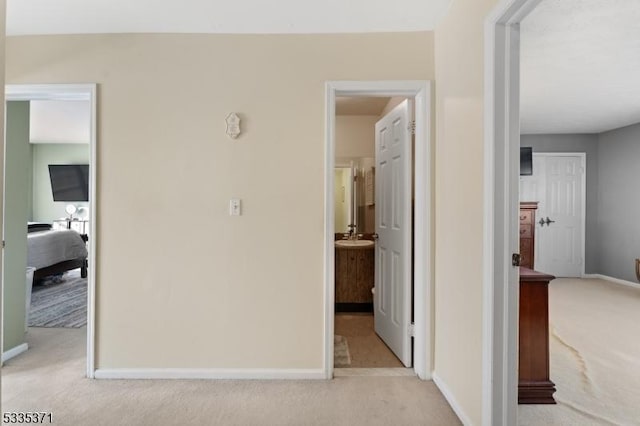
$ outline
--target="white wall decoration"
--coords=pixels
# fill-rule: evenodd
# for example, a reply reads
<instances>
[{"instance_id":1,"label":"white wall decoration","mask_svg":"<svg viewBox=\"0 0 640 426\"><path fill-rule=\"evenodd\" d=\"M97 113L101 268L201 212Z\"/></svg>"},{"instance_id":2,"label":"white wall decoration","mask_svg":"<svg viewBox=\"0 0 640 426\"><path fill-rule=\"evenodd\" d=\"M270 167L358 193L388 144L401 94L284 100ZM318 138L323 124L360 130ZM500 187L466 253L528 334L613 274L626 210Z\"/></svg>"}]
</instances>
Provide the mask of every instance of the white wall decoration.
<instances>
[{"instance_id":1,"label":"white wall decoration","mask_svg":"<svg viewBox=\"0 0 640 426\"><path fill-rule=\"evenodd\" d=\"M227 125L227 129L226 131L227 135L233 139L235 139L239 136L241 132L240 127L240 118L236 113L232 112L227 116L225 120Z\"/></svg>"}]
</instances>

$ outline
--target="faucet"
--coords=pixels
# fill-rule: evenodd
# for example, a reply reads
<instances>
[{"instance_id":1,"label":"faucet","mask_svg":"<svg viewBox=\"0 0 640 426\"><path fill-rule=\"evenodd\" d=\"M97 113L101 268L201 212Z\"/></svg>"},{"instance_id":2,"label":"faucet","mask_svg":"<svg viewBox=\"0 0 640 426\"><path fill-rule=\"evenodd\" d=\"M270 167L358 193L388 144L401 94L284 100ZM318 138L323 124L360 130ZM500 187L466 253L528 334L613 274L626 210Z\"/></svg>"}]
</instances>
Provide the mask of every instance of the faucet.
<instances>
[{"instance_id":1,"label":"faucet","mask_svg":"<svg viewBox=\"0 0 640 426\"><path fill-rule=\"evenodd\" d=\"M357 235L355 230L356 226L357 225L351 224L348 225L349 231L349 240L357 239Z\"/></svg>"}]
</instances>

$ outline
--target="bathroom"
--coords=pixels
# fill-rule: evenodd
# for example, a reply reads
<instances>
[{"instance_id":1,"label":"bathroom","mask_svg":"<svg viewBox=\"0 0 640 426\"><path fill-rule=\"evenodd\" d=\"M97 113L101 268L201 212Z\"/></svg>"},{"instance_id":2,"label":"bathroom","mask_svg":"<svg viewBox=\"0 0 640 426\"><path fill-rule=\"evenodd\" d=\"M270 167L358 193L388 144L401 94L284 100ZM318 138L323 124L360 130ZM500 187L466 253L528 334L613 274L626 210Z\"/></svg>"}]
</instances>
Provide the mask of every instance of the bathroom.
<instances>
[{"instance_id":1,"label":"bathroom","mask_svg":"<svg viewBox=\"0 0 640 426\"><path fill-rule=\"evenodd\" d=\"M334 193L335 253L335 310L334 333L334 368L402 368L411 366L402 362L379 335L374 306L375 291L377 230L376 225L376 209L381 209L378 213L378 222L382 216L382 203L376 199L376 124L404 105L406 110L413 107L406 98L360 97L337 97L336 102Z\"/></svg>"}]
</instances>

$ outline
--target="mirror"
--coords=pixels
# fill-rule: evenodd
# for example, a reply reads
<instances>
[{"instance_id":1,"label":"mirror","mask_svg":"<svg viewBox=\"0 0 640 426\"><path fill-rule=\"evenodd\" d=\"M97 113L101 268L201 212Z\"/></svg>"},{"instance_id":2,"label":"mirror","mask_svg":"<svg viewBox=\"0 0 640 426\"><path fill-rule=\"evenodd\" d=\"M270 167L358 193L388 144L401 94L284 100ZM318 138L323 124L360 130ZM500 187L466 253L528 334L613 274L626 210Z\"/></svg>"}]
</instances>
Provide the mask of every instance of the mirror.
<instances>
[{"instance_id":1,"label":"mirror","mask_svg":"<svg viewBox=\"0 0 640 426\"><path fill-rule=\"evenodd\" d=\"M375 216L374 207L374 158L362 157L360 158L336 158L336 166L334 170L334 183L335 233L349 233L349 225L354 225L354 233L373 233Z\"/></svg>"},{"instance_id":2,"label":"mirror","mask_svg":"<svg viewBox=\"0 0 640 426\"><path fill-rule=\"evenodd\" d=\"M339 166L335 167L334 185L335 233L347 233L350 229L350 225L356 225L355 221L354 212L355 201L354 198L355 193L354 176L355 170L353 165L347 166Z\"/></svg>"}]
</instances>

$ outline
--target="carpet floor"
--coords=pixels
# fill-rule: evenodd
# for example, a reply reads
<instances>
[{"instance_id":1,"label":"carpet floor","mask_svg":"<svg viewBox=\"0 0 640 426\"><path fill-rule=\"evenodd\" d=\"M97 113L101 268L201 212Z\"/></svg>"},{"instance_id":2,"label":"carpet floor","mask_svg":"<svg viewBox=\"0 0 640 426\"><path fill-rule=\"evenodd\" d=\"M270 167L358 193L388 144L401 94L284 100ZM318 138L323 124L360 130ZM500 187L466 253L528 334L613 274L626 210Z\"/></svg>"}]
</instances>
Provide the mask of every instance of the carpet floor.
<instances>
[{"instance_id":1,"label":"carpet floor","mask_svg":"<svg viewBox=\"0 0 640 426\"><path fill-rule=\"evenodd\" d=\"M33 285L28 323L30 327L69 327L76 328L85 326L87 322L87 278L80 278L80 269L65 272L60 282L52 282L46 285Z\"/></svg>"},{"instance_id":2,"label":"carpet floor","mask_svg":"<svg viewBox=\"0 0 640 426\"><path fill-rule=\"evenodd\" d=\"M415 377L340 377L333 380L280 380L264 381L242 380L90 380L84 378L86 329L58 328L31 328L26 336L30 349L25 353L8 361L2 369L2 411L48 411L53 413L53 425L159 425L336 425L340 426L377 425L432 425L437 426L460 425L459 421L433 382L422 381Z\"/></svg>"},{"instance_id":3,"label":"carpet floor","mask_svg":"<svg viewBox=\"0 0 640 426\"><path fill-rule=\"evenodd\" d=\"M596 279L565 279L552 280L549 289L550 344L550 375L556 386L555 397L558 405L519 405L519 425L640 425L640 290Z\"/></svg>"},{"instance_id":4,"label":"carpet floor","mask_svg":"<svg viewBox=\"0 0 640 426\"><path fill-rule=\"evenodd\" d=\"M373 314L367 313L337 313L335 316L335 334L343 336L347 339L351 362L348 367L353 368L399 368L404 366L374 331L374 318Z\"/></svg>"}]
</instances>

